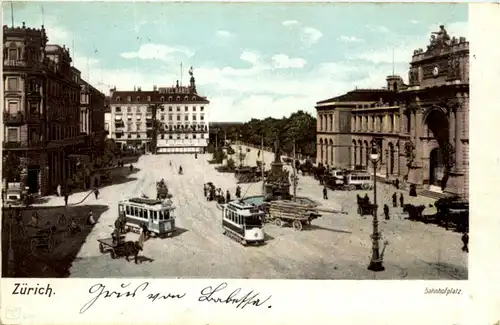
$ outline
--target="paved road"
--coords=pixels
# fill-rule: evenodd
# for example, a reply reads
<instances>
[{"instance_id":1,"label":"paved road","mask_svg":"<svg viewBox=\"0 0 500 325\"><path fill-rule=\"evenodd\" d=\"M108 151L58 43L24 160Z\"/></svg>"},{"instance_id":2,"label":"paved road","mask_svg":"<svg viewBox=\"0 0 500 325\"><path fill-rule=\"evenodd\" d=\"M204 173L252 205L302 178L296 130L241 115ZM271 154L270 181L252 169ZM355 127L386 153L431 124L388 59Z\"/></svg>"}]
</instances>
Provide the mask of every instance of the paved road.
<instances>
[{"instance_id":1,"label":"paved road","mask_svg":"<svg viewBox=\"0 0 500 325\"><path fill-rule=\"evenodd\" d=\"M389 221L382 221L380 226L384 239L390 243L385 252L386 272L374 273L366 270L371 252L371 220L359 217L355 212L356 192L329 192L329 200L323 202L320 185L310 177L299 177L298 194L308 196L332 208L343 207L349 215L327 215L314 221L311 229L299 232L289 228L278 228L273 225L265 225L265 231L269 238L267 245L259 247L244 247L222 235L221 214L213 202L207 202L203 196L202 185L209 180L224 190L229 189L234 196L236 184L233 174L220 174L207 162L209 155L199 155L197 160L191 155L159 155L155 156L143 156L135 166L141 170L133 176L136 180L103 188L98 201L92 196L85 200L85 204L109 204L109 209L101 215L99 222L88 236L70 270L71 277L189 277L342 279L454 279L467 277L467 255L461 251L460 235L436 226L402 220L397 217ZM155 196L155 182L161 178L165 179L177 206L177 223L181 230L176 237L163 239L152 239L146 242L142 255L147 258L140 264L128 263L123 259L115 260L99 253L97 239L109 236L117 213L117 202L125 197L139 196L143 193ZM242 186L247 195L260 194L262 184L257 183ZM393 190L383 184L379 189L379 197L388 199ZM256 152L252 151L245 161L255 164ZM273 155L266 153L265 162L270 163ZM184 175L176 174L180 164L184 170ZM83 193L70 198L78 202ZM54 204L59 199L53 198L46 205ZM424 203L429 203L426 198L416 198ZM132 240L138 235L128 234ZM170 168L169 159L174 164Z\"/></svg>"}]
</instances>

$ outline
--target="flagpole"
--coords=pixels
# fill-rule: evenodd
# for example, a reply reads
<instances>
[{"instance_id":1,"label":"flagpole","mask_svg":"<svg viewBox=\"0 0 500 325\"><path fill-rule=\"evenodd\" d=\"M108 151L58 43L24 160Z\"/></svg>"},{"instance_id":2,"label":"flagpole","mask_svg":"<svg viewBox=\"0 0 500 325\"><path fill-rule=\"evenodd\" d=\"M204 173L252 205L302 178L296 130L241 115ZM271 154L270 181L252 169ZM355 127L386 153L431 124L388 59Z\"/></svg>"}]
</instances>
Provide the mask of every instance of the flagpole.
<instances>
[{"instance_id":1,"label":"flagpole","mask_svg":"<svg viewBox=\"0 0 500 325\"><path fill-rule=\"evenodd\" d=\"M12 29L14 26L14 14L13 3L11 0L10 4L11 8L11 17Z\"/></svg>"},{"instance_id":2,"label":"flagpole","mask_svg":"<svg viewBox=\"0 0 500 325\"><path fill-rule=\"evenodd\" d=\"M182 61L180 64L180 85L182 88L183 74L183 70Z\"/></svg>"}]
</instances>

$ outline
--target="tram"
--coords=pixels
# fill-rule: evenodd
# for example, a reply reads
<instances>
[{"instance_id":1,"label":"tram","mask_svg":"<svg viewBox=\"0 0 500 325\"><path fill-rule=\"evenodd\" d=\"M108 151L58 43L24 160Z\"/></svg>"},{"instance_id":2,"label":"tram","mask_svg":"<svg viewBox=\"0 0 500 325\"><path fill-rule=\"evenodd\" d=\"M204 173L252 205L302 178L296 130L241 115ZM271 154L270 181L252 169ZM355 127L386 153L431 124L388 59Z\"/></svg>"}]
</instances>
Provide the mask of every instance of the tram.
<instances>
[{"instance_id":1,"label":"tram","mask_svg":"<svg viewBox=\"0 0 500 325\"><path fill-rule=\"evenodd\" d=\"M145 224L151 234L162 237L171 235L176 230L174 213L175 207L170 200L155 200L144 198L131 198L119 202L118 204L119 216L125 216L126 220L125 229L134 231L135 232L140 232L141 225Z\"/></svg>"},{"instance_id":2,"label":"tram","mask_svg":"<svg viewBox=\"0 0 500 325\"><path fill-rule=\"evenodd\" d=\"M235 200L223 205L222 208L222 225L225 235L235 240L245 246L252 244L262 244L265 239L263 228L263 221L265 217L265 212L255 205L246 203L240 200Z\"/></svg>"}]
</instances>

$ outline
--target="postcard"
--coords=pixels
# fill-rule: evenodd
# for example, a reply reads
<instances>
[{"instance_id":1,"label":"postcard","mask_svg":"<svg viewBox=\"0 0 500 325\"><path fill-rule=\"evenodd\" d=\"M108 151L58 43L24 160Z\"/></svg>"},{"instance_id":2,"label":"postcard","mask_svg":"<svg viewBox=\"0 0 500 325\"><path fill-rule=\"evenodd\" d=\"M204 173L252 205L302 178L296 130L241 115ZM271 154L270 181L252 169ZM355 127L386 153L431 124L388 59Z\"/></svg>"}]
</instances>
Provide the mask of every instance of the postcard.
<instances>
[{"instance_id":1,"label":"postcard","mask_svg":"<svg viewBox=\"0 0 500 325\"><path fill-rule=\"evenodd\" d=\"M473 300L469 276L469 193L476 193L470 170L469 132L470 80L475 70L470 38L479 43L482 36L471 30L472 5L444 3L184 3L142 2L7 2L3 4L2 243L2 322L6 324L33 323L166 323L170 324L283 323L332 323L336 318L344 323L422 323L415 313L432 323L463 324ZM475 11L494 18L484 5Z\"/></svg>"}]
</instances>

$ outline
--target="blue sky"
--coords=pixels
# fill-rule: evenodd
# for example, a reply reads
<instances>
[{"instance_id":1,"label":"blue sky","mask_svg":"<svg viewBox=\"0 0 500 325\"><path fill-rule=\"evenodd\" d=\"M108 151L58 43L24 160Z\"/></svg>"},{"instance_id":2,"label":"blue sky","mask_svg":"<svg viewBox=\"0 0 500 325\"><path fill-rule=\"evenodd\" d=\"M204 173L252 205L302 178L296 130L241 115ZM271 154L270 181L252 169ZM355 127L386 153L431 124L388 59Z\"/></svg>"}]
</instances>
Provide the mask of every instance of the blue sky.
<instances>
[{"instance_id":1,"label":"blue sky","mask_svg":"<svg viewBox=\"0 0 500 325\"><path fill-rule=\"evenodd\" d=\"M43 18L50 42L73 47L75 65L92 84L107 94L110 87L115 86L120 90L133 89L134 85L150 90L154 85L163 86L173 85L180 76L180 62L184 65L183 82L187 83L189 66L193 66L199 93L210 100L211 119L219 121L244 121L253 117L262 118L267 116L280 117L300 109L314 113L314 102L341 94L354 88L378 88L385 85L385 76L392 73L394 51L394 70L407 81L407 70L414 48L426 48L431 31L437 31L439 24L444 24L451 36L467 36L468 9L466 4L349 4L241 3L237 4L219 3L68 2L14 3L14 23L19 26L24 21L30 27L40 27ZM10 4L4 4L4 24L11 24Z\"/></svg>"}]
</instances>

